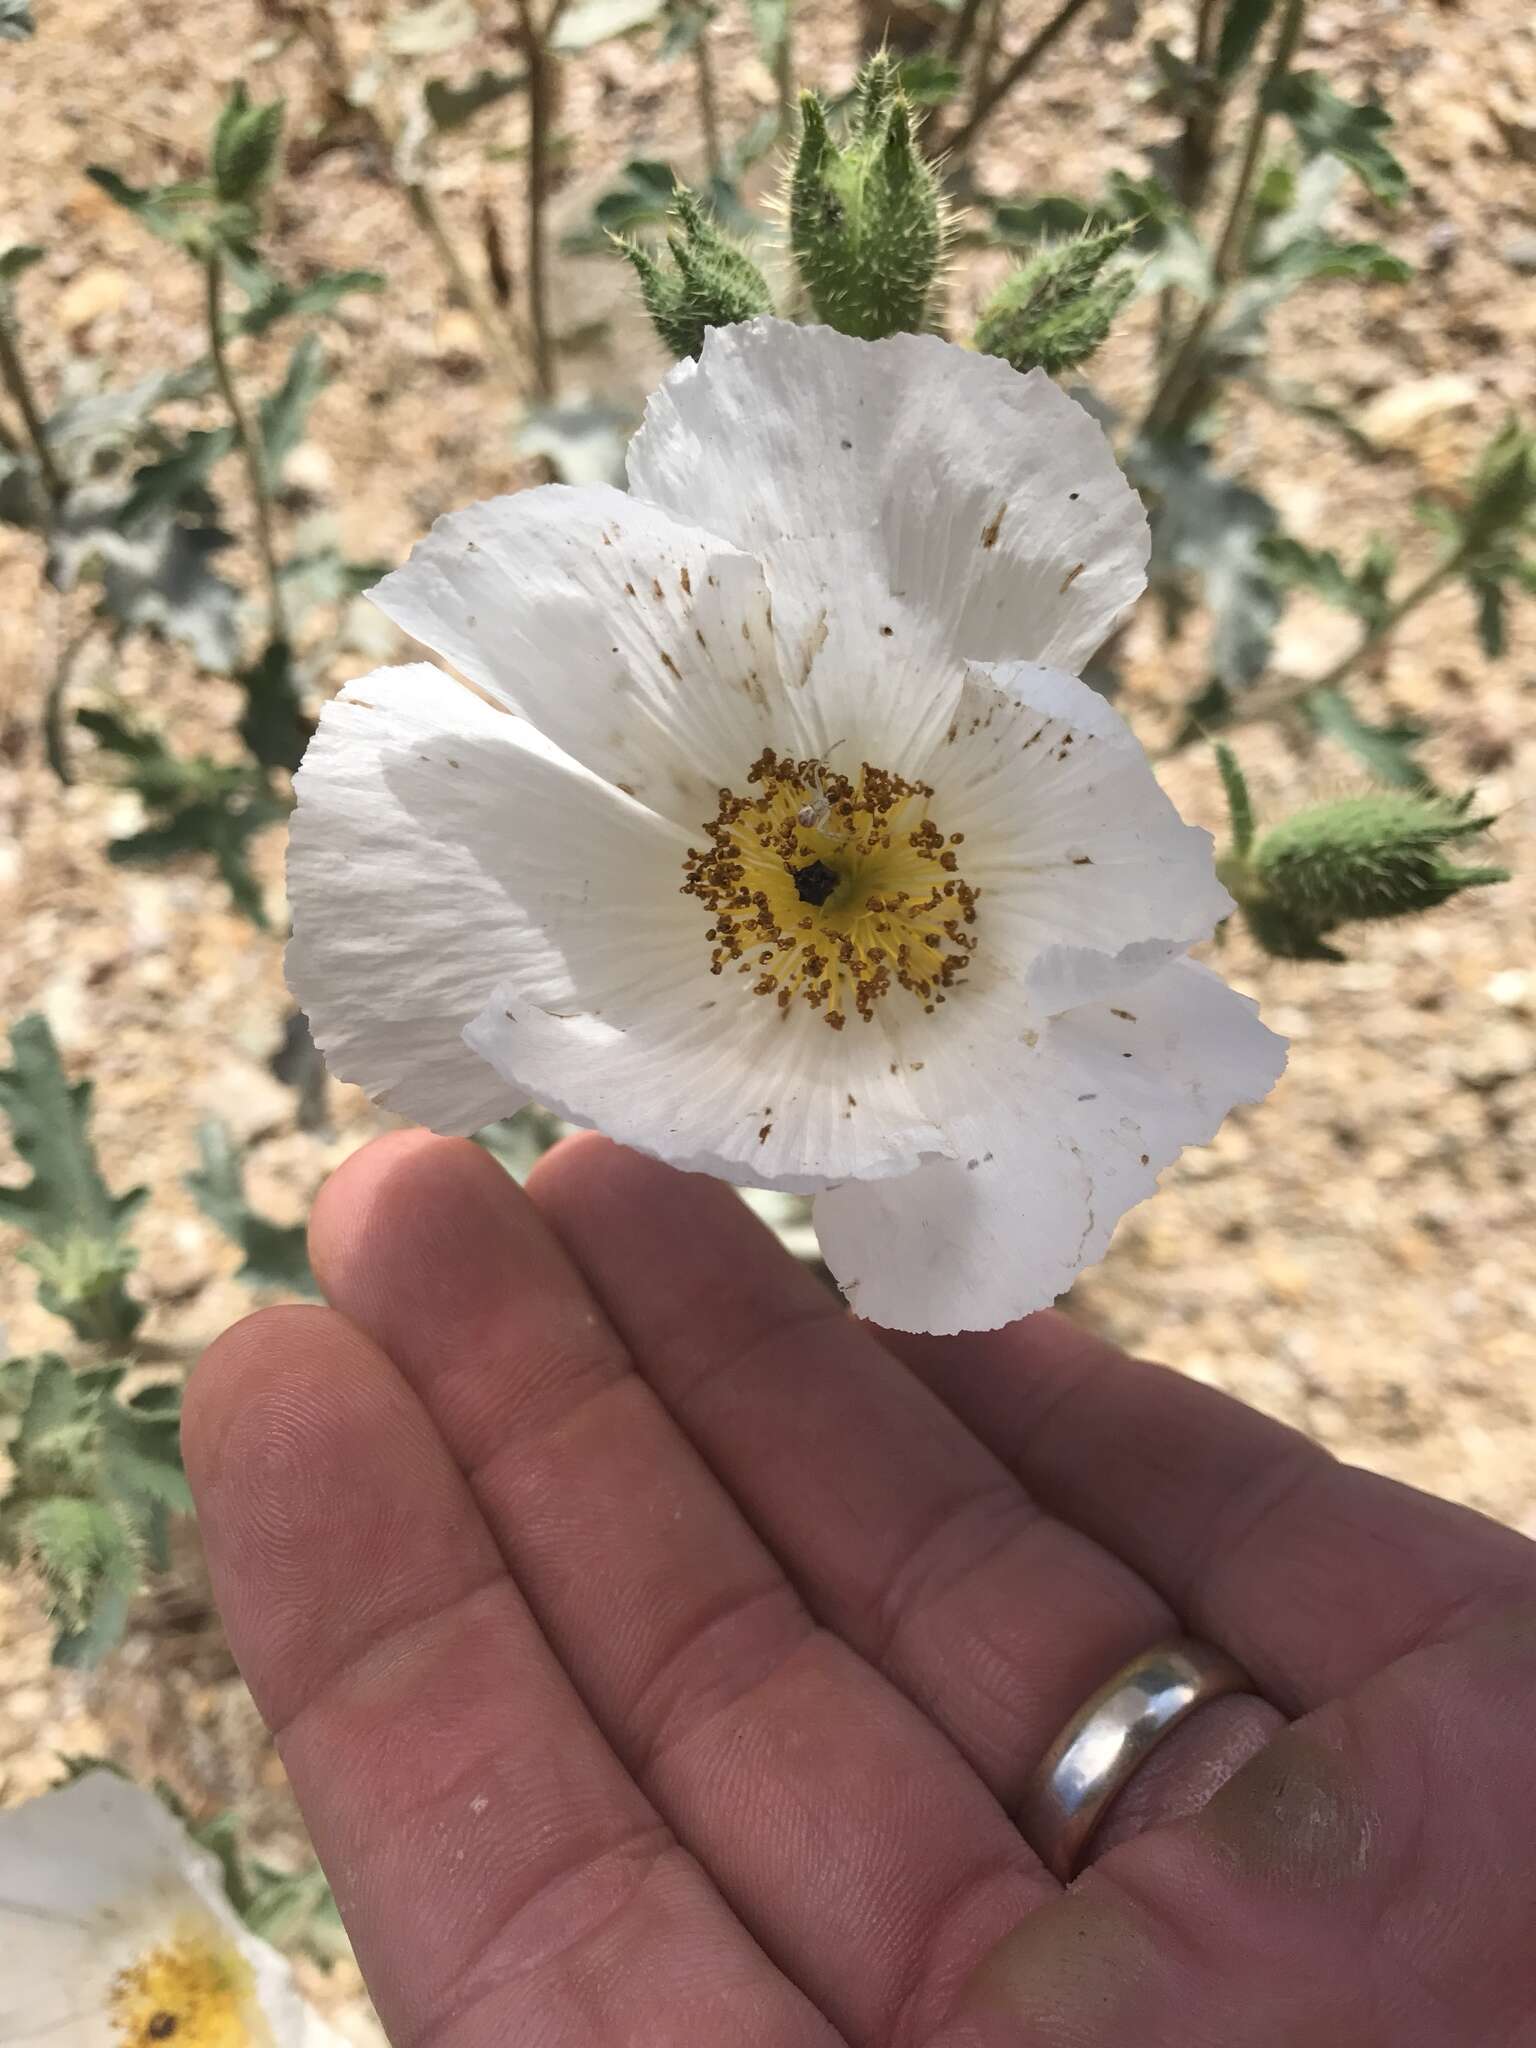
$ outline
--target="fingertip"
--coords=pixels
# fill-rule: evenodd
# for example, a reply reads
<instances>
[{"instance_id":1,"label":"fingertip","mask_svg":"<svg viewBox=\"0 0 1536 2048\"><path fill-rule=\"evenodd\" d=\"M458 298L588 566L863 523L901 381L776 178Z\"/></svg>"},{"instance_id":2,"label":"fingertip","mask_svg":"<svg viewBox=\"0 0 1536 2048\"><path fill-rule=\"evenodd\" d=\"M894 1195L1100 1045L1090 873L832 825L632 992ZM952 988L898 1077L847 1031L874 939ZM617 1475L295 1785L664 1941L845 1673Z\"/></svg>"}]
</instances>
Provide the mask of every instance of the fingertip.
<instances>
[{"instance_id":1,"label":"fingertip","mask_svg":"<svg viewBox=\"0 0 1536 2048\"><path fill-rule=\"evenodd\" d=\"M579 1130L563 1137L536 1161L525 1183L527 1193L541 1203L548 1200L560 1205L572 1199L580 1201L586 1191L627 1175L633 1165L663 1172L669 1171L658 1162L648 1160L595 1130Z\"/></svg>"},{"instance_id":2,"label":"fingertip","mask_svg":"<svg viewBox=\"0 0 1536 2048\"><path fill-rule=\"evenodd\" d=\"M331 1343L342 1320L330 1309L315 1304L287 1304L257 1309L226 1329L204 1349L188 1377L181 1404L181 1438L184 1464L194 1488L217 1483L230 1431L270 1392L274 1379L284 1375L298 1358L316 1355Z\"/></svg>"},{"instance_id":3,"label":"fingertip","mask_svg":"<svg viewBox=\"0 0 1536 2048\"><path fill-rule=\"evenodd\" d=\"M312 1268L325 1294L333 1301L354 1291L350 1283L360 1262L389 1261L405 1253L404 1236L439 1213L444 1199L468 1180L479 1180L483 1189L493 1195L507 1186L507 1177L489 1153L468 1139L444 1137L418 1127L382 1134L345 1160L323 1185L312 1208L308 1240Z\"/></svg>"},{"instance_id":4,"label":"fingertip","mask_svg":"<svg viewBox=\"0 0 1536 2048\"><path fill-rule=\"evenodd\" d=\"M589 1231L603 1211L616 1218L637 1212L661 1215L692 1233L724 1223L760 1235L767 1231L741 1198L739 1188L709 1173L678 1167L589 1130L567 1135L539 1159L528 1178L525 1189L539 1207Z\"/></svg>"}]
</instances>

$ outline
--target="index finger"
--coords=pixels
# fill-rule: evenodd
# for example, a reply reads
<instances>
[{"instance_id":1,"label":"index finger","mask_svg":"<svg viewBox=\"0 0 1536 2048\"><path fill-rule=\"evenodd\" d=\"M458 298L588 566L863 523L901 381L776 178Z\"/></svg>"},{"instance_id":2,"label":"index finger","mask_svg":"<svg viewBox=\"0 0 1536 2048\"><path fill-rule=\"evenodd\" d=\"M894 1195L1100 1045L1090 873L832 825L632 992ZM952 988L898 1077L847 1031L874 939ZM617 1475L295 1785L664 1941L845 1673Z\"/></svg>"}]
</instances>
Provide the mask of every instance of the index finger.
<instances>
[{"instance_id":1,"label":"index finger","mask_svg":"<svg viewBox=\"0 0 1536 2048\"><path fill-rule=\"evenodd\" d=\"M1237 1656L1274 1704L1298 1713L1346 1691L1407 1651L1472 1625L1536 1592L1536 1545L1481 1515L1338 1462L1317 1444L1224 1394L1161 1366L1131 1359L1052 1310L992 1333L936 1338L885 1333L885 1341L1014 1471L1043 1506L1079 1527L1139 1571L1194 1630Z\"/></svg>"},{"instance_id":2,"label":"index finger","mask_svg":"<svg viewBox=\"0 0 1536 2048\"><path fill-rule=\"evenodd\" d=\"M392 2041L473 2048L514 2040L564 2048L678 2039L761 2041L776 2048L835 2048L836 2032L762 1953L608 1748L522 1599L469 1489L425 1412L389 1359L336 1312L290 1308L248 1317L209 1349L188 1388L184 1445L217 1595L235 1653L279 1748Z\"/></svg>"}]
</instances>

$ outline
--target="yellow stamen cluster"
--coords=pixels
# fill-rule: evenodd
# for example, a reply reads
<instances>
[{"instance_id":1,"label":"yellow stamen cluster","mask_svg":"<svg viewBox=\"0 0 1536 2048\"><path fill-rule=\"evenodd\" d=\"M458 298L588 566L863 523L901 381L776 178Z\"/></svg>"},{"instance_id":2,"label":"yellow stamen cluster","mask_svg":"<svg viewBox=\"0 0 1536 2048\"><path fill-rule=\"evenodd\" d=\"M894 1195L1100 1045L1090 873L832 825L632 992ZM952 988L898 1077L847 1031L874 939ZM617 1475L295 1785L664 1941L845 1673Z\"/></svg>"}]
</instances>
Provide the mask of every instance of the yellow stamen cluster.
<instances>
[{"instance_id":1,"label":"yellow stamen cluster","mask_svg":"<svg viewBox=\"0 0 1536 2048\"><path fill-rule=\"evenodd\" d=\"M684 893L696 896L711 914L712 972L754 974L753 992L774 999L783 1011L798 997L840 1030L851 1013L867 1021L892 987L903 988L931 1011L945 999L975 952L978 895L958 873L961 833L943 834L927 815L933 789L864 763L856 782L816 761L780 758L769 748L748 771L746 797L721 789L718 815L706 827L709 845L686 855Z\"/></svg>"},{"instance_id":2,"label":"yellow stamen cluster","mask_svg":"<svg viewBox=\"0 0 1536 2048\"><path fill-rule=\"evenodd\" d=\"M252 2048L255 2041L270 2039L264 2024L254 2033L253 1979L249 1966L223 1934L199 1930L184 1933L149 1951L117 1976L109 1996L113 2038L125 2048L155 2048L155 2044L170 2043L172 2048Z\"/></svg>"}]
</instances>

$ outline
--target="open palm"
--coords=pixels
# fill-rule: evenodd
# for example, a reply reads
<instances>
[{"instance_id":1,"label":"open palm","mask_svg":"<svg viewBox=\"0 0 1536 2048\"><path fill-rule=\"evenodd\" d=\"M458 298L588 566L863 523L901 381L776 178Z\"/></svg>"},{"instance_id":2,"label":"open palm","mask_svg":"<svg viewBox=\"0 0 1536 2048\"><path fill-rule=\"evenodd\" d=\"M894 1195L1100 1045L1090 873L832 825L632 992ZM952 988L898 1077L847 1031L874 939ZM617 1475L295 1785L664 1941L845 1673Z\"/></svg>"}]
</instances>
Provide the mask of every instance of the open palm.
<instances>
[{"instance_id":1,"label":"open palm","mask_svg":"<svg viewBox=\"0 0 1536 2048\"><path fill-rule=\"evenodd\" d=\"M215 1344L188 1393L187 1455L230 1639L280 1747L382 2016L398 2048L1163 2048L1462 2048L1536 2043L1535 1547L1474 1515L1336 1465L1303 1439L1202 1387L1122 1357L1051 1314L985 1338L887 1339L848 1318L724 1188L583 1137L549 1155L525 1196L473 1145L400 1133L351 1160L321 1196L311 1237L331 1308L264 1311ZM1034 1765L1072 1713L1127 1656L1184 1629L1224 1646L1252 1673L1255 1691L1201 1708L1162 1745L1112 1812L1088 1874L1064 1892L1010 1819Z\"/></svg>"}]
</instances>

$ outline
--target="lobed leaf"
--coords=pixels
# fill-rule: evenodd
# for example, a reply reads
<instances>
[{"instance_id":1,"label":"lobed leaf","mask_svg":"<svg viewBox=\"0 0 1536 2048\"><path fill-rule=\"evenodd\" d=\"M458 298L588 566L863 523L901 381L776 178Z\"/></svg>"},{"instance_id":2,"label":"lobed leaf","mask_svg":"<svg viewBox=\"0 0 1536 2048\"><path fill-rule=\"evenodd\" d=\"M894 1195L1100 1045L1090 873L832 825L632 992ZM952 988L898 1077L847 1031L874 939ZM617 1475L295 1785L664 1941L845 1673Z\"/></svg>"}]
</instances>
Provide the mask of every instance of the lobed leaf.
<instances>
[{"instance_id":1,"label":"lobed leaf","mask_svg":"<svg viewBox=\"0 0 1536 2048\"><path fill-rule=\"evenodd\" d=\"M231 262L231 273L249 300L247 308L231 323L232 331L245 336L261 335L280 320L289 317L321 316L334 310L344 298L357 293L377 293L386 289L384 276L370 271L321 272L303 284L291 285L279 280L257 260L237 265Z\"/></svg>"},{"instance_id":2,"label":"lobed leaf","mask_svg":"<svg viewBox=\"0 0 1536 2048\"><path fill-rule=\"evenodd\" d=\"M1217 78L1223 82L1233 80L1251 58L1273 11L1274 0L1227 0L1217 42L1215 68Z\"/></svg>"},{"instance_id":3,"label":"lobed leaf","mask_svg":"<svg viewBox=\"0 0 1536 2048\"><path fill-rule=\"evenodd\" d=\"M45 251L37 245L23 244L8 246L0 250L0 285L9 284L31 267L43 259Z\"/></svg>"},{"instance_id":4,"label":"lobed leaf","mask_svg":"<svg viewBox=\"0 0 1536 2048\"><path fill-rule=\"evenodd\" d=\"M132 529L153 513L180 511L189 506L204 514L213 508L205 486L213 468L232 451L235 440L233 428L223 427L211 430L192 430L172 452L135 470L128 495L117 509L116 520L122 529Z\"/></svg>"},{"instance_id":5,"label":"lobed leaf","mask_svg":"<svg viewBox=\"0 0 1536 2048\"><path fill-rule=\"evenodd\" d=\"M139 793L154 821L145 829L108 842L108 858L116 864L159 865L187 855L211 857L239 910L261 929L268 923L259 888L249 866L249 841L255 834L286 817L290 804L270 791L264 771L255 764L224 765L204 756L176 756L157 735L129 726L110 712L82 708L75 719L110 752L130 763L125 781Z\"/></svg>"},{"instance_id":6,"label":"lobed leaf","mask_svg":"<svg viewBox=\"0 0 1536 2048\"><path fill-rule=\"evenodd\" d=\"M101 1175L89 1134L91 1083L67 1081L48 1023L39 1013L22 1018L11 1030L12 1066L0 1070L0 1112L8 1118L16 1150L32 1174L21 1188L0 1188L0 1220L21 1228L36 1242L29 1256L43 1273L42 1302L87 1340L120 1342L132 1335L143 1309L127 1295L122 1280L137 1258L124 1236L126 1225L146 1195L142 1186L114 1196Z\"/></svg>"},{"instance_id":7,"label":"lobed leaf","mask_svg":"<svg viewBox=\"0 0 1536 2048\"><path fill-rule=\"evenodd\" d=\"M1289 119L1304 150L1310 155L1332 155L1353 169L1376 198L1393 205L1406 196L1410 187L1406 172L1381 138L1395 126L1392 116L1376 102L1352 103L1337 95L1321 72L1305 71L1290 73L1270 90L1268 105Z\"/></svg>"},{"instance_id":8,"label":"lobed leaf","mask_svg":"<svg viewBox=\"0 0 1536 2048\"><path fill-rule=\"evenodd\" d=\"M1126 457L1131 479L1155 494L1151 580L1176 618L1179 612L1178 578L1191 573L1199 580L1212 620L1211 664L1214 682L1225 691L1246 687L1257 679L1267 663L1281 601L1265 550L1277 523L1273 507L1256 491L1211 469L1208 451L1191 442L1162 439L1136 443Z\"/></svg>"},{"instance_id":9,"label":"lobed leaf","mask_svg":"<svg viewBox=\"0 0 1536 2048\"><path fill-rule=\"evenodd\" d=\"M1305 698L1306 713L1317 730L1341 745L1366 767L1374 781L1386 787L1431 792L1434 784L1413 750L1428 736L1424 728L1406 719L1376 726L1361 717L1338 689L1318 689Z\"/></svg>"},{"instance_id":10,"label":"lobed leaf","mask_svg":"<svg viewBox=\"0 0 1536 2048\"><path fill-rule=\"evenodd\" d=\"M291 354L282 384L277 391L260 402L259 423L269 474L276 479L289 455L302 439L313 400L329 379L329 369L322 345L313 333L305 334Z\"/></svg>"},{"instance_id":11,"label":"lobed leaf","mask_svg":"<svg viewBox=\"0 0 1536 2048\"><path fill-rule=\"evenodd\" d=\"M526 73L499 72L483 66L466 84L457 86L444 79L435 78L427 81L423 89L423 104L434 127L441 133L451 132L464 126L483 109L526 87Z\"/></svg>"},{"instance_id":12,"label":"lobed leaf","mask_svg":"<svg viewBox=\"0 0 1536 2048\"><path fill-rule=\"evenodd\" d=\"M185 1184L202 1210L240 1250L244 1257L237 1276L251 1284L314 1298L320 1293L309 1266L304 1225L277 1225L252 1210L246 1197L241 1164L226 1127L217 1121L204 1122L198 1129L199 1168L185 1177Z\"/></svg>"},{"instance_id":13,"label":"lobed leaf","mask_svg":"<svg viewBox=\"0 0 1536 2048\"><path fill-rule=\"evenodd\" d=\"M253 758L264 767L296 771L316 724L303 710L290 646L286 640L272 639L256 662L241 671L238 678L247 699L239 727L240 736Z\"/></svg>"}]
</instances>

